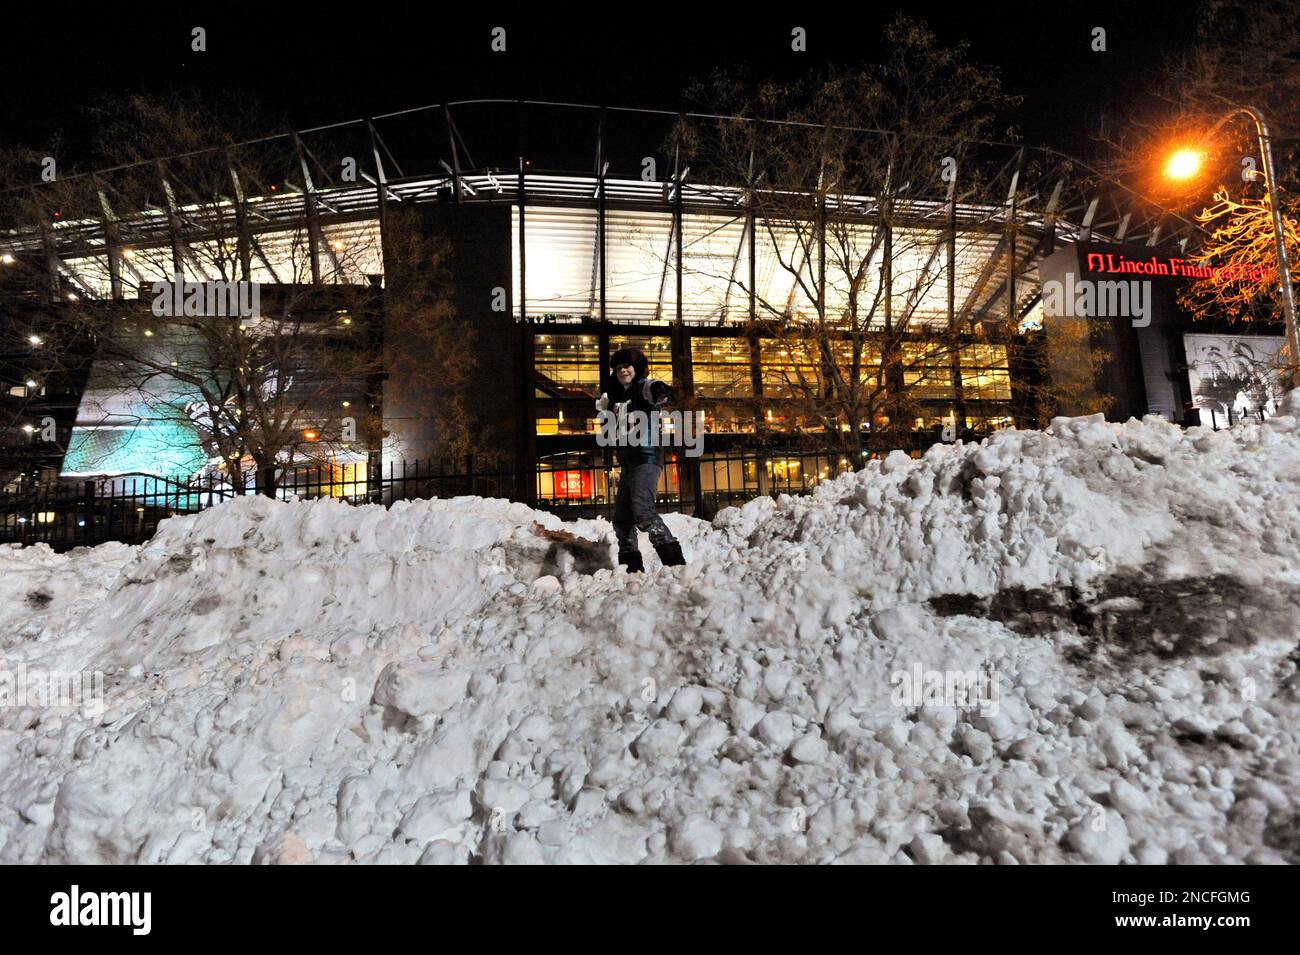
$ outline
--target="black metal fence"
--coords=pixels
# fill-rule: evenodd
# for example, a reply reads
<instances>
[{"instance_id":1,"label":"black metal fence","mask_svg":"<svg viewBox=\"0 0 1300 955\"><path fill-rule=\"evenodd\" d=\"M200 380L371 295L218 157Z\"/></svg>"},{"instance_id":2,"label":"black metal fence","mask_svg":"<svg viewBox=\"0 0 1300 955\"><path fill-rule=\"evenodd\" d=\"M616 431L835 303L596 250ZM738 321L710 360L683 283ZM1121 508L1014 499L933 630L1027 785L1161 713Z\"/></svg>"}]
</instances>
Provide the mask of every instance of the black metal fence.
<instances>
[{"instance_id":1,"label":"black metal fence","mask_svg":"<svg viewBox=\"0 0 1300 955\"><path fill-rule=\"evenodd\" d=\"M222 475L183 479L138 474L107 476L91 480L12 485L0 490L0 543L28 544L45 543L59 551L111 541L139 543L151 538L161 521L172 516L195 513L235 497L259 493L252 476L236 488ZM449 460L393 460L379 466L357 464L280 468L273 496L281 500L331 498L350 503L391 505L394 501L472 495L523 500L511 461L470 456ZM691 457L668 455L660 481L656 505L663 511L684 511L708 518L720 507L740 504L759 496L806 493L827 479L862 465L851 452L816 450L744 450ZM530 504L570 518L612 515L620 468L600 450L550 456L538 461Z\"/></svg>"},{"instance_id":2,"label":"black metal fence","mask_svg":"<svg viewBox=\"0 0 1300 955\"><path fill-rule=\"evenodd\" d=\"M1199 409L1200 422L1202 426L1209 425L1215 431L1233 427L1239 424L1256 421L1264 422L1269 416L1264 407L1258 407L1253 410L1246 408L1234 409L1229 407L1221 412L1212 408L1205 408Z\"/></svg>"},{"instance_id":3,"label":"black metal fence","mask_svg":"<svg viewBox=\"0 0 1300 955\"><path fill-rule=\"evenodd\" d=\"M160 521L172 516L194 513L233 498L259 493L252 474L234 485L225 475L202 475L191 478L171 478L136 474L107 476L76 482L49 482L0 488L0 542L27 544L42 542L60 550L112 541L139 543L152 537ZM515 475L495 460L477 461L473 455L452 461L392 461L381 467L369 467L366 463L282 468L277 471L273 497L283 500L331 497L350 503L374 503L388 505L397 500L468 495L513 497Z\"/></svg>"}]
</instances>

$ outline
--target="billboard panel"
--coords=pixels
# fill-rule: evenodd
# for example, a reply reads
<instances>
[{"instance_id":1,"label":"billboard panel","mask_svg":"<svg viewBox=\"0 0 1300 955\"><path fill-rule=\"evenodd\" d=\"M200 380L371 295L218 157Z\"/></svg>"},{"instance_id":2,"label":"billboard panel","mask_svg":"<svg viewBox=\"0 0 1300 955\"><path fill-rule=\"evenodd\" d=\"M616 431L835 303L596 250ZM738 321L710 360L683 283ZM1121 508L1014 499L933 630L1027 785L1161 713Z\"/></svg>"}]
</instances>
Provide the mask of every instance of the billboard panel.
<instances>
[{"instance_id":1,"label":"billboard panel","mask_svg":"<svg viewBox=\"0 0 1300 955\"><path fill-rule=\"evenodd\" d=\"M1267 415L1274 415L1285 391L1281 379L1281 353L1285 345L1284 336L1188 334L1183 338L1193 406L1202 410L1202 424L1211 424L1210 411L1214 412L1214 420L1226 421L1231 411L1232 418L1259 414L1261 410Z\"/></svg>"}]
</instances>

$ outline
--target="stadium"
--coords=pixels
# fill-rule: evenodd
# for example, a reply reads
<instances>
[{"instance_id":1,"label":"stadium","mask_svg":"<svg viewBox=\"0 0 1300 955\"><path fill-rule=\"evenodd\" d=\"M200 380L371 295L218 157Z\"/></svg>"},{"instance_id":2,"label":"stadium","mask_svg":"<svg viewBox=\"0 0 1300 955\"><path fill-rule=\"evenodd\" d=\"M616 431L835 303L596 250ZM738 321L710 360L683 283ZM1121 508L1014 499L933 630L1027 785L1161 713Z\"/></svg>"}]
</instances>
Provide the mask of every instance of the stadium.
<instances>
[{"instance_id":1,"label":"stadium","mask_svg":"<svg viewBox=\"0 0 1300 955\"><path fill-rule=\"evenodd\" d=\"M1274 396L1245 387L1226 366L1275 354L1280 336L1226 336L1192 326L1174 305L1174 284L1201 236L1196 225L1053 150L997 143L939 143L925 162L885 131L843 130L867 164L894 150L910 164L873 192L871 174L843 176L849 185L797 179L765 145L811 141L828 132L730 117L490 99L441 104L75 176L33 193L2 237L5 288L23 303L4 365L10 489L156 478L175 484L174 501L148 491L139 507L190 508L189 482L227 467L205 420L176 368L205 360L188 339L151 327L150 306L170 283L251 283L266 318L239 322L252 338L291 314L345 346L378 357L296 409L274 475L257 475L264 491L293 494L297 467L326 471L296 490L379 501L404 495L394 482L447 450L436 414L445 362L421 353L393 319L414 270L394 263L394 219L444 243L455 319L468 331L460 356L474 367L462 394L475 443L468 450L464 488L564 510L600 508L611 500L608 456L596 445L593 401L605 388L611 351L639 346L685 407L704 412L704 455L670 461L659 492L662 506L697 512L779 490L803 490L873 454L1045 423L1052 414L1102 410L1114 421L1153 413L1183 424L1270 412ZM100 343L81 341L81 360L36 379L40 352L70 311L110 315L132 331L150 375L148 402L118 381ZM1107 275L1116 261L1153 283L1151 317L1078 321L1044 314L1044 282ZM297 367L297 389L314 373Z\"/></svg>"}]
</instances>

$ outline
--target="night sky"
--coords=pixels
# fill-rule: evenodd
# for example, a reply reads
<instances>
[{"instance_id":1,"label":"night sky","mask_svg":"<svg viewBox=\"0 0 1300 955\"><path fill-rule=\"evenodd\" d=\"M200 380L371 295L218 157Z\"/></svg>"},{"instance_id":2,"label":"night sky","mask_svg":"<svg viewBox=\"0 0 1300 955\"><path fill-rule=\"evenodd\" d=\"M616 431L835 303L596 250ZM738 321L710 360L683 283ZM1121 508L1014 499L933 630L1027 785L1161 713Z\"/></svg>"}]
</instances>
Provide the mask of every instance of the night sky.
<instances>
[{"instance_id":1,"label":"night sky","mask_svg":"<svg viewBox=\"0 0 1300 955\"><path fill-rule=\"evenodd\" d=\"M970 40L975 60L1000 66L1008 90L1026 97L1017 115L1009 117L1029 144L1046 144L1087 157L1102 114L1117 116L1140 100L1162 58L1190 40L1196 23L1194 3L1130 2L1123 3L945 4L864 4L842 7L839 16L745 14L745 4L727 5L727 14L697 13L692 5L604 5L591 9L559 4L545 17L442 15L445 5L358 5L354 9L293 7L266 14L251 6L194 4L192 12L147 14L139 4L115 18L70 16L63 23L6 28L0 48L12 84L0 103L5 144L43 145L58 131L65 137L64 160L75 162L90 129L80 107L94 98L136 90L158 94L184 87L257 99L266 113L301 128L453 99L495 96L680 109L684 86L716 65L746 64L755 76L790 77L826 61L848 65L879 52L879 28L898 8L925 20L945 40ZM810 52L798 55L788 49L791 26L807 28ZM490 28L500 25L508 29L508 53L490 52ZM208 31L208 52L190 52L190 28L199 25ZM1091 31L1099 25L1107 30L1108 52L1091 52Z\"/></svg>"}]
</instances>

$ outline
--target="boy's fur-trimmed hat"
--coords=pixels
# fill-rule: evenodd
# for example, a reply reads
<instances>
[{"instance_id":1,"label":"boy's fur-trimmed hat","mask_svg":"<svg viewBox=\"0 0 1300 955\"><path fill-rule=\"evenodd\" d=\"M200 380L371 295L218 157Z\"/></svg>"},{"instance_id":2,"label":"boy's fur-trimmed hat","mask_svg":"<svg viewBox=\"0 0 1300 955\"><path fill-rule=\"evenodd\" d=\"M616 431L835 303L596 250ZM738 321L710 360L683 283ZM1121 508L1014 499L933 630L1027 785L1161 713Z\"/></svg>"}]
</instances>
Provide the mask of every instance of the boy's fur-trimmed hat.
<instances>
[{"instance_id":1,"label":"boy's fur-trimmed hat","mask_svg":"<svg viewBox=\"0 0 1300 955\"><path fill-rule=\"evenodd\" d=\"M648 377L649 369L649 361L640 349L629 347L624 347L615 352L610 358L611 369L615 369L620 365L632 365L638 378Z\"/></svg>"}]
</instances>

